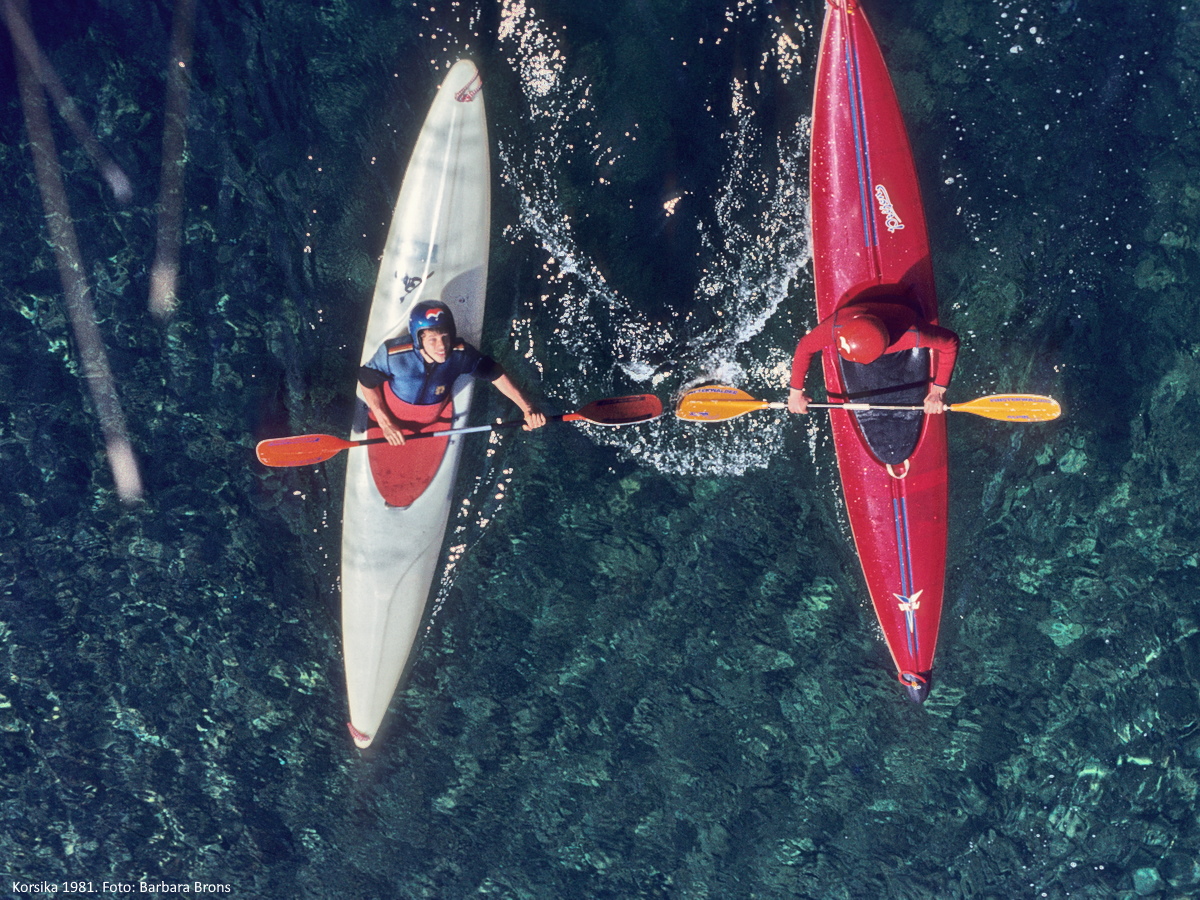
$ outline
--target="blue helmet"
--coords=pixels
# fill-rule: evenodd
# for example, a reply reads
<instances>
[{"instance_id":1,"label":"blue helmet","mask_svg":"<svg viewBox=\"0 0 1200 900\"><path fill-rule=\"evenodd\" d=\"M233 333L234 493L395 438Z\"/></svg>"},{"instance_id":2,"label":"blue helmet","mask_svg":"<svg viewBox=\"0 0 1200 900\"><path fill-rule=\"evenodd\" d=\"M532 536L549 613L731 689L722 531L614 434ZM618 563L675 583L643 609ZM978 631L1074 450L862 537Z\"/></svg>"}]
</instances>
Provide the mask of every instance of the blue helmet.
<instances>
[{"instance_id":1,"label":"blue helmet","mask_svg":"<svg viewBox=\"0 0 1200 900\"><path fill-rule=\"evenodd\" d=\"M415 305L411 311L409 320L410 328L410 338L415 349L421 349L420 332L427 329L435 329L448 332L453 343L456 337L456 328L453 316L449 308L443 303L439 301L424 301Z\"/></svg>"}]
</instances>

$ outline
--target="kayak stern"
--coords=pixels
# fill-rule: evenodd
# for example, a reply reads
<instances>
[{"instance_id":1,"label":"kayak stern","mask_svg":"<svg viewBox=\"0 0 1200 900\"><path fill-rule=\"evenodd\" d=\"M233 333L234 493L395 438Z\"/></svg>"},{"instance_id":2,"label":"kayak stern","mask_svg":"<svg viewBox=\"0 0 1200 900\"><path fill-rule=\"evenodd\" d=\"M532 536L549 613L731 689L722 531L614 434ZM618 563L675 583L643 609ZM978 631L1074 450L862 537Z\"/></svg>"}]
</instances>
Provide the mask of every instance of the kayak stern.
<instances>
[{"instance_id":1,"label":"kayak stern","mask_svg":"<svg viewBox=\"0 0 1200 900\"><path fill-rule=\"evenodd\" d=\"M928 697L932 687L932 670L919 673L902 673L899 677L900 683L904 686L908 699L917 704L923 704Z\"/></svg>"}]
</instances>

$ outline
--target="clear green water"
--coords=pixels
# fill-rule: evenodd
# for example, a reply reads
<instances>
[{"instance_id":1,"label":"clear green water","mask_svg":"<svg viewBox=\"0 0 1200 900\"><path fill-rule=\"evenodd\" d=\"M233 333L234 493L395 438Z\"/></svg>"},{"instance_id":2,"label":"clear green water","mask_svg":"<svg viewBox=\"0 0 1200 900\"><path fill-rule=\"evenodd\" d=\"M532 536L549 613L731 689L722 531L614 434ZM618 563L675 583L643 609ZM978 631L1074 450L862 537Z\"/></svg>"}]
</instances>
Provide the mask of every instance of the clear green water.
<instances>
[{"instance_id":1,"label":"clear green water","mask_svg":"<svg viewBox=\"0 0 1200 900\"><path fill-rule=\"evenodd\" d=\"M496 174L488 349L560 409L609 395L653 390L664 397L711 376L778 397L795 336L813 321L805 219L806 121L822 5L694 2L307 3L200 4L192 69L180 309L168 324L147 314L161 150L169 10L126 0L39 4L33 20L44 50L103 144L133 179L134 201L118 205L55 112L51 118L93 302L147 491L139 506L118 503L64 310L7 47L0 57L0 158L4 203L0 321L0 865L4 888L46 882L229 884L232 897L815 898L1188 897L1200 892L1196 801L1200 772L1200 439L1200 347L1195 285L1200 277L1200 5L956 0L868 5L907 115L926 196L944 320L966 338L953 393L1050 392L1066 409L1056 424L1022 428L963 417L952 422L952 552L934 695L922 709L908 705L893 681L843 521L826 430L764 413L703 431L672 420L604 433L569 427L479 444L462 471L473 514L459 517L447 545L467 548L439 591L420 657L377 750L361 758L346 737L337 628L341 464L268 472L252 459L256 439L292 432L343 432L377 256L408 152L443 66L466 51L485 71Z\"/></svg>"}]
</instances>

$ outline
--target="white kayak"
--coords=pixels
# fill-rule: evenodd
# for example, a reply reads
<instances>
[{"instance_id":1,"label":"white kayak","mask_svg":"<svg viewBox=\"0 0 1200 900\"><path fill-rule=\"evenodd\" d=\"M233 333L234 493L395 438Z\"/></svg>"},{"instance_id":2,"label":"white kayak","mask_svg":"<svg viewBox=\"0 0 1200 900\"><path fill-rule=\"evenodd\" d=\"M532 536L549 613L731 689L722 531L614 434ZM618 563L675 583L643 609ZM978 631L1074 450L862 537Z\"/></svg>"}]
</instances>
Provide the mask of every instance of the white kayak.
<instances>
[{"instance_id":1,"label":"white kayak","mask_svg":"<svg viewBox=\"0 0 1200 900\"><path fill-rule=\"evenodd\" d=\"M483 325L489 244L490 170L486 120L479 74L474 63L462 59L446 75L418 137L393 214L381 262L362 352L364 364L385 340L408 334L408 312L418 301L441 300L453 310L459 336L478 347ZM341 580L343 649L349 706L349 728L357 746L366 749L377 735L416 641L438 565L452 502L463 436L450 437L444 456L423 493L403 509L386 505L375 482L367 452L358 449L348 454L344 507ZM464 376L453 388L453 428L466 424L474 379ZM365 407L360 398L353 439L364 437Z\"/></svg>"}]
</instances>

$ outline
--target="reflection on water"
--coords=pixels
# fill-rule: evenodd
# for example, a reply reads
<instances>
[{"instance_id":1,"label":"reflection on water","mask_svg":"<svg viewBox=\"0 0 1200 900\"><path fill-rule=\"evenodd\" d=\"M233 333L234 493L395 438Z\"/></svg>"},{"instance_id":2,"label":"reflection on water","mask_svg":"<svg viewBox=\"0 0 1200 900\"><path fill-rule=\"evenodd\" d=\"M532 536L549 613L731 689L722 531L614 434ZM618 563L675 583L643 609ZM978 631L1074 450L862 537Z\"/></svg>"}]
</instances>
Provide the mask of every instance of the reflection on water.
<instances>
[{"instance_id":1,"label":"reflection on water","mask_svg":"<svg viewBox=\"0 0 1200 900\"><path fill-rule=\"evenodd\" d=\"M0 775L7 800L0 850L13 879L230 883L234 896L501 897L1163 897L1195 894L1200 743L1199 491L1197 309L1200 150L1193 113L1200 76L1200 22L1193 8L933 0L909 11L867 3L908 118L926 195L944 320L964 336L954 399L1014 390L1056 395L1066 414L1053 425L1020 427L963 417L952 422L951 561L936 691L919 710L897 692L847 537L825 428L766 411L708 429L669 419L619 430L575 426L475 439L436 606L416 668L377 750L361 759L347 741L336 613L341 464L267 472L252 460L256 439L297 432L343 433L375 267L404 163L441 70L464 50L477 55L487 78L497 174L487 348L564 410L600 397L654 389L664 398L711 377L778 399L795 336L813 321L806 224L807 116L820 5L491 3L196 5L176 312L167 322L147 314L158 219L172 9L108 0L95 4L35 4L30 21L46 57L100 143L130 179L131 201L119 201L66 123L50 117L79 256L145 490L141 505L119 503L54 254L65 246L47 227L11 59L0 59L0 158L6 202L0 372L0 655Z\"/></svg>"},{"instance_id":2,"label":"reflection on water","mask_svg":"<svg viewBox=\"0 0 1200 900\"><path fill-rule=\"evenodd\" d=\"M44 89L54 100L66 123L108 181L118 199L129 200L128 181L94 139L49 61L44 57L29 24L27 4L6 0L0 8L11 37L22 110L46 222L62 284L62 292L83 378L100 422L108 462L117 494L127 503L142 499L142 484L137 459L129 439L124 412L118 397L104 344L95 323L95 313L51 128Z\"/></svg>"}]
</instances>

